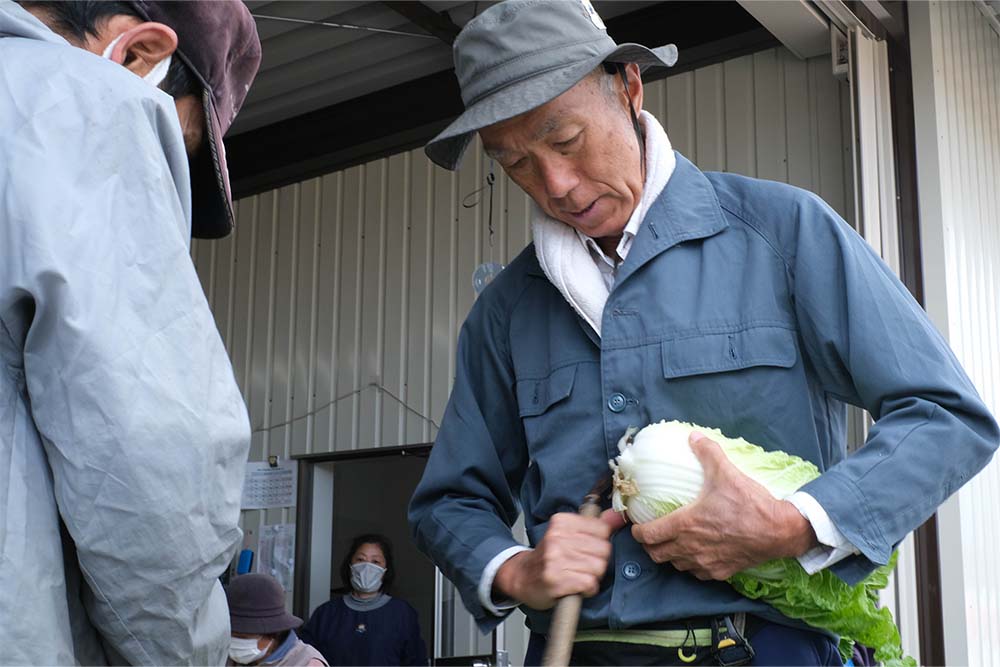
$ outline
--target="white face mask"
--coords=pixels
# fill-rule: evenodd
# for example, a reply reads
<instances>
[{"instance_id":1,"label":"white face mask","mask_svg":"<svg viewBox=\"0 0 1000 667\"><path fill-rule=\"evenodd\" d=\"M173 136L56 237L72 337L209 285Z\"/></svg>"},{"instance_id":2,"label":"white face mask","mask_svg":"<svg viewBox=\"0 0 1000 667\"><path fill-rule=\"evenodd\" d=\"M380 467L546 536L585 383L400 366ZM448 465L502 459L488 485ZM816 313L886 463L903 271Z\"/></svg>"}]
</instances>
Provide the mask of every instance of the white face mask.
<instances>
[{"instance_id":1,"label":"white face mask","mask_svg":"<svg viewBox=\"0 0 1000 667\"><path fill-rule=\"evenodd\" d=\"M359 562L351 565L351 584L355 591L365 593L371 593L379 590L386 569L369 562Z\"/></svg>"},{"instance_id":2,"label":"white face mask","mask_svg":"<svg viewBox=\"0 0 1000 667\"><path fill-rule=\"evenodd\" d=\"M159 62L142 78L152 86L158 87L166 77L172 59L172 55L168 55L167 57ZM110 59L111 54L116 44L122 37L124 33L110 42L102 54L102 58Z\"/></svg>"},{"instance_id":3,"label":"white face mask","mask_svg":"<svg viewBox=\"0 0 1000 667\"><path fill-rule=\"evenodd\" d=\"M256 661L265 656L271 644L270 640L263 650L258 648L258 638L242 638L232 637L229 650L229 656L235 663L247 665Z\"/></svg>"}]
</instances>

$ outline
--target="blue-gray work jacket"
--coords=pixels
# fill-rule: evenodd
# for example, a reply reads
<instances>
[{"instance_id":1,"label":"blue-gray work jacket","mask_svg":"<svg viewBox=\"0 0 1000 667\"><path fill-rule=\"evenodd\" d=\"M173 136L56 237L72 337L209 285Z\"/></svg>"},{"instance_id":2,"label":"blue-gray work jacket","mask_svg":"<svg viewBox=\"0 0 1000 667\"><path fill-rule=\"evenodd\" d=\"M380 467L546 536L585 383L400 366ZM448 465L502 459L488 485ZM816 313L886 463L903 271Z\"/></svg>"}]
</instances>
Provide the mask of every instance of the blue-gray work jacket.
<instances>
[{"instance_id":1,"label":"blue-gray work jacket","mask_svg":"<svg viewBox=\"0 0 1000 667\"><path fill-rule=\"evenodd\" d=\"M860 553L837 564L832 570L852 583L887 561L894 546L988 462L998 444L998 427L947 345L910 294L862 238L817 196L787 185L728 174L705 174L679 155L675 172L644 220L607 300L599 339L575 313L540 269L531 245L481 295L462 328L454 388L431 457L409 510L416 541L456 586L484 631L500 621L480 606L476 590L486 563L514 543L509 527L522 509L530 541L539 542L553 513L574 510L617 453L615 446L627 427L677 419L715 428L771 449L786 451L814 462L824 473L805 487ZM613 555L600 594L585 601L580 626L619 628L692 616L748 610L773 617L775 610L737 595L725 582L706 582L651 561L626 529L613 536ZM847 403L864 407L877 419L864 448L847 458L845 434ZM525 609L533 630L545 633L550 613Z\"/></svg>"}]
</instances>

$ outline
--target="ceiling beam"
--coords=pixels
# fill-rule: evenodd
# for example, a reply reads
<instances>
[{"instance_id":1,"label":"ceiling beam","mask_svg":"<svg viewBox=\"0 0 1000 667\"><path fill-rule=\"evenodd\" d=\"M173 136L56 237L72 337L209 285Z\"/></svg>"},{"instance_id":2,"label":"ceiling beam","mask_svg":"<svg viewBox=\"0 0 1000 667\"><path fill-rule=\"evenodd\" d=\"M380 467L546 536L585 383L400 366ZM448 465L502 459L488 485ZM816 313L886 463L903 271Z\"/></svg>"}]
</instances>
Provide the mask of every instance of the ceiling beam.
<instances>
[{"instance_id":1,"label":"ceiling beam","mask_svg":"<svg viewBox=\"0 0 1000 667\"><path fill-rule=\"evenodd\" d=\"M784 46L802 60L830 52L829 21L804 0L793 1L787 0L739 0L741 6L781 41Z\"/></svg>"},{"instance_id":2,"label":"ceiling beam","mask_svg":"<svg viewBox=\"0 0 1000 667\"><path fill-rule=\"evenodd\" d=\"M414 0L382 0L382 4L409 20L417 26L451 46L460 31L459 27L446 15L440 14L422 2Z\"/></svg>"},{"instance_id":3,"label":"ceiling beam","mask_svg":"<svg viewBox=\"0 0 1000 667\"><path fill-rule=\"evenodd\" d=\"M861 4L865 6L872 14L886 29L893 39L899 40L903 39L906 31L905 18L903 11L903 3L898 0L861 0Z\"/></svg>"},{"instance_id":4,"label":"ceiling beam","mask_svg":"<svg viewBox=\"0 0 1000 667\"><path fill-rule=\"evenodd\" d=\"M240 198L422 145L464 110L454 70L444 70L227 138L227 157L234 197ZM671 75L780 45L774 37L736 2L697 2L690 0L670 0L606 20L609 34L618 42L634 42L654 47L673 41L681 52L677 65L659 76ZM646 82L659 77L644 76ZM678 29L663 26L684 26Z\"/></svg>"}]
</instances>

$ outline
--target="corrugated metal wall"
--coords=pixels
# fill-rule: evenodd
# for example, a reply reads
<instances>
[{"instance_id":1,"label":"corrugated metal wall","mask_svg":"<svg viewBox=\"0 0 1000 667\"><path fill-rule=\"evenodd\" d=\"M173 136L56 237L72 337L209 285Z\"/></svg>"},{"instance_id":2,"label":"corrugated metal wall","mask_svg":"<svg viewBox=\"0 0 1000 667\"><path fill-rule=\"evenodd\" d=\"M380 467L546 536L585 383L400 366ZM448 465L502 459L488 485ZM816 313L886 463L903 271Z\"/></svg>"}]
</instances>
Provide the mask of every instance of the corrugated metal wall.
<instances>
[{"instance_id":1,"label":"corrugated metal wall","mask_svg":"<svg viewBox=\"0 0 1000 667\"><path fill-rule=\"evenodd\" d=\"M1000 39L973 2L911 3L911 30L924 41L924 51L913 55L921 218L927 307L995 415L1000 411L1000 233ZM987 667L1000 665L1000 533L997 518L1000 511L1000 461L996 460L941 509L940 520L946 655L948 663Z\"/></svg>"},{"instance_id":2,"label":"corrugated metal wall","mask_svg":"<svg viewBox=\"0 0 1000 667\"><path fill-rule=\"evenodd\" d=\"M482 190L490 165L476 145L457 174L433 166L418 149L241 200L236 233L223 241L195 243L193 255L249 408L254 432L250 459L433 441L454 376L454 352L459 328L474 299L471 276L480 261L508 262L530 241L526 197L498 172L493 199L493 243L488 228L489 193ZM851 182L849 95L845 84L832 77L828 56L803 62L781 47L671 77L647 86L645 107L662 121L675 148L707 170L724 170L791 183L815 191L850 220L854 204ZM245 527L295 520L287 509L247 513Z\"/></svg>"}]
</instances>

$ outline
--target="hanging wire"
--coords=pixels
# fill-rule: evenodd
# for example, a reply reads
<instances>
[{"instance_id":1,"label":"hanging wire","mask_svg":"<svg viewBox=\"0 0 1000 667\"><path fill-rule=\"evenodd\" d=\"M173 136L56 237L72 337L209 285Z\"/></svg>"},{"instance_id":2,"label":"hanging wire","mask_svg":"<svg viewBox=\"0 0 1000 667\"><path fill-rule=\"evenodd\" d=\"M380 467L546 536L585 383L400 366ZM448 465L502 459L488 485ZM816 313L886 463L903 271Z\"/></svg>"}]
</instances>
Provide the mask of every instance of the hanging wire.
<instances>
[{"instance_id":1,"label":"hanging wire","mask_svg":"<svg viewBox=\"0 0 1000 667\"><path fill-rule=\"evenodd\" d=\"M280 423L254 429L251 433L262 433L293 424L306 418L311 417L341 401L359 394L368 389L374 388L386 394L394 400L408 412L416 416L440 430L440 426L432 419L426 416L410 406L388 389L376 382L371 382L357 389L339 396L307 413Z\"/></svg>"},{"instance_id":2,"label":"hanging wire","mask_svg":"<svg viewBox=\"0 0 1000 667\"><path fill-rule=\"evenodd\" d=\"M488 208L486 218L488 230L488 260L478 265L472 275L472 285L477 296L505 268L503 264L498 263L494 260L495 250L494 238L495 234L493 222L493 205L494 185L496 181L494 169L494 162L491 158L488 173L483 186L466 195L462 202L464 208L472 208L482 204L484 198L483 191L488 189Z\"/></svg>"},{"instance_id":3,"label":"hanging wire","mask_svg":"<svg viewBox=\"0 0 1000 667\"><path fill-rule=\"evenodd\" d=\"M295 23L309 25L314 25L342 29L347 29L406 36L423 38L437 40L435 36L423 33L419 33L351 24L339 23L324 21L318 21L252 13L251 15L255 18Z\"/></svg>"},{"instance_id":4,"label":"hanging wire","mask_svg":"<svg viewBox=\"0 0 1000 667\"><path fill-rule=\"evenodd\" d=\"M484 189L488 191L488 210L487 217L489 237L489 244L492 249L493 245L494 234L493 217L493 200L495 177L493 160L490 160L490 165L489 172L485 180L485 185L471 192L463 198L462 203L463 208L468 209L474 208L482 203L483 193Z\"/></svg>"},{"instance_id":5,"label":"hanging wire","mask_svg":"<svg viewBox=\"0 0 1000 667\"><path fill-rule=\"evenodd\" d=\"M490 172L487 177L487 183L489 187L488 223L489 237L489 244L492 249L494 243L493 208L493 200L495 176L493 170L493 163L491 160L490 168ZM491 260L492 258L492 251L491 253Z\"/></svg>"}]
</instances>

